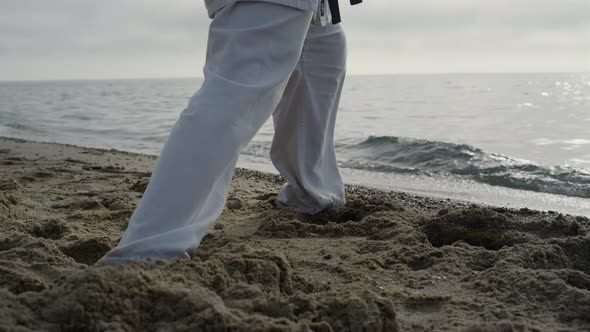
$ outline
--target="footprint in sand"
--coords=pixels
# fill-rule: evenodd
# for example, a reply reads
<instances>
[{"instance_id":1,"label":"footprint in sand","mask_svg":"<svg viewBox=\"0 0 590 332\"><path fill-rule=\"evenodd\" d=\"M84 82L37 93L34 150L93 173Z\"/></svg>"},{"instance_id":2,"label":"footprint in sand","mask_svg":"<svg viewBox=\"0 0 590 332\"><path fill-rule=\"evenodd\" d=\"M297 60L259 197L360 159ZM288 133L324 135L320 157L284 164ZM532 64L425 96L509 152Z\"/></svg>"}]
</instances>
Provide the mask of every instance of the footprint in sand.
<instances>
[{"instance_id":1,"label":"footprint in sand","mask_svg":"<svg viewBox=\"0 0 590 332\"><path fill-rule=\"evenodd\" d=\"M32 236L48 239L56 240L61 238L68 232L68 228L63 220L59 219L53 219L49 220L40 221L33 226L29 232Z\"/></svg>"},{"instance_id":2,"label":"footprint in sand","mask_svg":"<svg viewBox=\"0 0 590 332\"><path fill-rule=\"evenodd\" d=\"M60 248L64 254L74 259L76 262L91 265L95 263L108 252L112 248L108 238L90 238L88 239L81 239Z\"/></svg>"},{"instance_id":3,"label":"footprint in sand","mask_svg":"<svg viewBox=\"0 0 590 332\"><path fill-rule=\"evenodd\" d=\"M88 199L84 200L76 201L63 204L56 204L52 205L52 208L57 209L80 210L106 210L107 208L100 202L94 199Z\"/></svg>"}]
</instances>

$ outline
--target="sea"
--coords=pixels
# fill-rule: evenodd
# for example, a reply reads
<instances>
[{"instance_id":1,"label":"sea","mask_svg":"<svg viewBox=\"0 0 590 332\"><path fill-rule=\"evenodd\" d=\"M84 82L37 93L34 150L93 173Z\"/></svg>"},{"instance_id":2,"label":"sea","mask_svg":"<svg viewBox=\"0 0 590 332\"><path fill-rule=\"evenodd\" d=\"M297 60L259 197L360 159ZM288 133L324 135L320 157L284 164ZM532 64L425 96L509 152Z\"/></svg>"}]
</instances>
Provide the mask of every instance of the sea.
<instances>
[{"instance_id":1,"label":"sea","mask_svg":"<svg viewBox=\"0 0 590 332\"><path fill-rule=\"evenodd\" d=\"M335 133L336 150L344 182L413 194L514 208L525 208L569 214L590 216L590 73L525 73L519 74L461 74L348 76L340 103ZM0 82L0 136L129 151L157 155L179 115L203 81L198 78L185 79L144 79ZM268 155L274 131L270 118L242 153L238 166L276 173Z\"/></svg>"}]
</instances>

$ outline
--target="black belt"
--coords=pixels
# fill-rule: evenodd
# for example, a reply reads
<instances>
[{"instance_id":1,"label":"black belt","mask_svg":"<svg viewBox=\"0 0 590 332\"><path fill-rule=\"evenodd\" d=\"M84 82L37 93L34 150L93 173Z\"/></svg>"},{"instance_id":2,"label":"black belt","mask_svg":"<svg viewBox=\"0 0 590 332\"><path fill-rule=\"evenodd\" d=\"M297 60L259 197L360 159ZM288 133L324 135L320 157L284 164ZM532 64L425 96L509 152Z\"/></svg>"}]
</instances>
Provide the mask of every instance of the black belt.
<instances>
[{"instance_id":1,"label":"black belt","mask_svg":"<svg viewBox=\"0 0 590 332\"><path fill-rule=\"evenodd\" d=\"M341 17L340 13L338 0L328 0L329 5L331 14L332 16L332 24L337 24L341 22ZM361 4L363 0L350 0L351 5Z\"/></svg>"}]
</instances>

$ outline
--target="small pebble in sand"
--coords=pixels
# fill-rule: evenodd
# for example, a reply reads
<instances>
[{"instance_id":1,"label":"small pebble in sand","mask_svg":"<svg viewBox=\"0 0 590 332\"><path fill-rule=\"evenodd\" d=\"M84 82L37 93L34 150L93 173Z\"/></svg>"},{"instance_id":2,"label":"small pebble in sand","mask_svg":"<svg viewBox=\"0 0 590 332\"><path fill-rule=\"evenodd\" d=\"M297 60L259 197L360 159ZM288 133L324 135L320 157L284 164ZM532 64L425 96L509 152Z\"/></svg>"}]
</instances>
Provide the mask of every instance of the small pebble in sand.
<instances>
[{"instance_id":1,"label":"small pebble in sand","mask_svg":"<svg viewBox=\"0 0 590 332\"><path fill-rule=\"evenodd\" d=\"M243 207L243 203L239 199L235 198L228 200L226 205L229 209L233 210L237 210L242 208Z\"/></svg>"}]
</instances>

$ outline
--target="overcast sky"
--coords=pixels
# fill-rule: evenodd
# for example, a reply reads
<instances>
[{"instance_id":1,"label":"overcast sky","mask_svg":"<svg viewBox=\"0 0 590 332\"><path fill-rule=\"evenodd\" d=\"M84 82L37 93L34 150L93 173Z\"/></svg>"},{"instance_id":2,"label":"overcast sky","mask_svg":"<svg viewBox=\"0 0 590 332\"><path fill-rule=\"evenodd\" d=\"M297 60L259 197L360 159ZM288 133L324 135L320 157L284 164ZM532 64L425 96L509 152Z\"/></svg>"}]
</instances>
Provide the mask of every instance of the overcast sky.
<instances>
[{"instance_id":1,"label":"overcast sky","mask_svg":"<svg viewBox=\"0 0 590 332\"><path fill-rule=\"evenodd\" d=\"M343 0L342 4L344 27L347 32L349 45L349 73L354 74L479 72L525 72L590 71L590 0L366 0L362 5L351 7ZM201 76L209 20L202 0L0 0L0 80L160 77L192 77Z\"/></svg>"}]
</instances>

